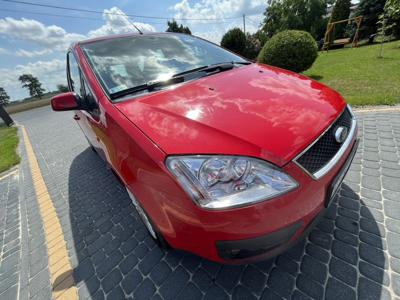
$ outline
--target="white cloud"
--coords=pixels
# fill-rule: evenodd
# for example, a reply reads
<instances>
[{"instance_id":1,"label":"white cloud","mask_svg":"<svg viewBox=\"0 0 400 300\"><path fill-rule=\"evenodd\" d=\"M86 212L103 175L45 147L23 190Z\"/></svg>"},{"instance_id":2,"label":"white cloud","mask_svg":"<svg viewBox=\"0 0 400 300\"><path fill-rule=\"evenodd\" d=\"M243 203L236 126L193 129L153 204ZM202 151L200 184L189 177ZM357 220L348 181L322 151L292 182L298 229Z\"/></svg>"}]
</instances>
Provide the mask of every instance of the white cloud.
<instances>
[{"instance_id":1,"label":"white cloud","mask_svg":"<svg viewBox=\"0 0 400 300\"><path fill-rule=\"evenodd\" d=\"M131 22L123 11L116 7L112 7L111 9L105 9L103 13L103 18L106 23L99 28L95 30L89 31L88 36L91 37L95 37L105 35L127 33L132 32L136 32L136 30L132 24L132 23L136 26L142 31L146 32L147 31L156 31L152 25L144 23L136 22Z\"/></svg>"},{"instance_id":2,"label":"white cloud","mask_svg":"<svg viewBox=\"0 0 400 300\"><path fill-rule=\"evenodd\" d=\"M192 4L187 0L182 0L170 8L175 12L174 18L179 19L225 19L220 21L214 20L202 20L198 21L194 20L182 21L187 25L188 25L194 34L217 43L219 43L224 33L234 27L242 28L242 15L245 14L247 18L246 27L246 32L254 33L257 30L262 19L267 4L265 0L201 0L193 4Z\"/></svg>"},{"instance_id":3,"label":"white cloud","mask_svg":"<svg viewBox=\"0 0 400 300\"><path fill-rule=\"evenodd\" d=\"M4 48L1 48L0 46L0 54L10 54L10 51Z\"/></svg>"},{"instance_id":4,"label":"white cloud","mask_svg":"<svg viewBox=\"0 0 400 300\"><path fill-rule=\"evenodd\" d=\"M41 56L49 54L53 52L51 49L38 50L34 50L30 51L28 50L20 49L15 52L16 56L23 57L32 57Z\"/></svg>"},{"instance_id":5,"label":"white cloud","mask_svg":"<svg viewBox=\"0 0 400 300\"><path fill-rule=\"evenodd\" d=\"M55 89L56 85L60 83L66 84L65 65L65 60L58 59L54 59L49 61L38 61L33 63L29 63L25 65L18 65L14 68L0 68L0 80L1 84L13 99L23 98L28 96L27 92L22 90L20 82L18 80L19 76L23 74L31 74L37 77L42 84L42 85L46 90L50 89L51 90Z\"/></svg>"},{"instance_id":6,"label":"white cloud","mask_svg":"<svg viewBox=\"0 0 400 300\"><path fill-rule=\"evenodd\" d=\"M261 13L265 10L266 4L266 0L218 0L220 1L212 0L202 0L192 5L190 4L188 0L183 0L175 5L171 8L176 11L175 18L185 18L198 19L202 18L209 19L233 17L239 17L243 14L252 15Z\"/></svg>"},{"instance_id":7,"label":"white cloud","mask_svg":"<svg viewBox=\"0 0 400 300\"><path fill-rule=\"evenodd\" d=\"M53 59L45 62L45 56L54 52L64 55L71 43L91 37L103 35L125 33L135 31L124 13L117 7L104 10L103 17L105 24L97 29L90 31L86 34L70 33L61 27L54 25L46 25L36 20L23 18L19 19L8 17L0 19L0 35L8 38L27 42L33 45L42 47L42 49L36 50L19 49L12 52L8 49L0 48L0 55L10 54L18 56L31 58L39 56L43 56L42 60L22 65L18 65L14 68L0 68L0 82L12 98L16 100L28 96L26 91L22 89L18 77L25 73L34 74L42 83L44 88L54 90L59 83L66 84L65 65L65 59ZM155 31L155 28L150 24L134 22L134 24L143 31Z\"/></svg>"},{"instance_id":8,"label":"white cloud","mask_svg":"<svg viewBox=\"0 0 400 300\"><path fill-rule=\"evenodd\" d=\"M11 38L25 41L45 47L47 49L51 49L65 51L71 43L85 38L85 35L74 33L69 33L59 26L53 25L47 26L37 20L22 18L18 20L10 17L5 18L0 20L0 35L6 36Z\"/></svg>"}]
</instances>

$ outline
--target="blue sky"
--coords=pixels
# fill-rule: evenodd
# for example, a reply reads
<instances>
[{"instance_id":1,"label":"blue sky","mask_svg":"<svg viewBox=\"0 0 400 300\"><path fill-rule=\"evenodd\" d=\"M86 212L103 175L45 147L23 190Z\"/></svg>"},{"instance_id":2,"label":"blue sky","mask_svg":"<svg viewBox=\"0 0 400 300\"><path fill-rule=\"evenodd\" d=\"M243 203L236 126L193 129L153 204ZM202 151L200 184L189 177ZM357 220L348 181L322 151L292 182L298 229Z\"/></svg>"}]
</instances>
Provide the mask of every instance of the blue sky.
<instances>
[{"instance_id":1,"label":"blue sky","mask_svg":"<svg viewBox=\"0 0 400 300\"><path fill-rule=\"evenodd\" d=\"M202 0L130 1L126 0L104 1L87 0L83 1L72 0L66 1L26 0L30 2L104 12L99 14L64 10L52 8L26 5L4 1L0 0L0 86L4 87L14 101L28 96L27 91L21 88L17 77L24 73L31 73L39 78L46 90L54 90L58 83L65 84L65 54L68 47L72 42L90 37L127 32L133 30L124 14L182 19L214 19L207 21L199 21L193 20L177 21L190 27L192 33L218 43L225 32L234 27L242 27L242 14L246 14L246 31L255 32L261 21L267 4L267 0ZM165 31L167 20L135 17L129 19L144 31Z\"/></svg>"}]
</instances>

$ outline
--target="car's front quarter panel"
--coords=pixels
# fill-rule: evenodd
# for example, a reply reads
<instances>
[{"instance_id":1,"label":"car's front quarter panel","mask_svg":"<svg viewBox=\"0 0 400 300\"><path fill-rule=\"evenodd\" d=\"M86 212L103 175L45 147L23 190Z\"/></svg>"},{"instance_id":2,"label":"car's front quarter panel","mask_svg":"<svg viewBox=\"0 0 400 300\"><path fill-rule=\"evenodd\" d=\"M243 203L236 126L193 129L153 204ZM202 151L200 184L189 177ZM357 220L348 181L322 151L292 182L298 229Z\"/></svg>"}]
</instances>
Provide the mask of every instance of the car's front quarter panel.
<instances>
[{"instance_id":1,"label":"car's front quarter panel","mask_svg":"<svg viewBox=\"0 0 400 300\"><path fill-rule=\"evenodd\" d=\"M312 178L302 170L293 162L289 163L282 169L293 177L300 185L297 189L282 196L246 207L217 211L208 211L198 207L183 191L173 178L166 179L162 182L168 185L168 190L164 188L165 193L152 186L147 187L152 190L151 195L159 192L158 196L168 221L169 230L165 234L169 242L174 247L192 252L215 261L226 262L218 256L215 245L216 241L229 240L243 240L265 235L297 223L301 224L292 240L296 240L319 213L326 208L324 204L329 186L341 168L348 157L356 139L354 136L350 146L332 170L323 177L317 180Z\"/></svg>"}]
</instances>

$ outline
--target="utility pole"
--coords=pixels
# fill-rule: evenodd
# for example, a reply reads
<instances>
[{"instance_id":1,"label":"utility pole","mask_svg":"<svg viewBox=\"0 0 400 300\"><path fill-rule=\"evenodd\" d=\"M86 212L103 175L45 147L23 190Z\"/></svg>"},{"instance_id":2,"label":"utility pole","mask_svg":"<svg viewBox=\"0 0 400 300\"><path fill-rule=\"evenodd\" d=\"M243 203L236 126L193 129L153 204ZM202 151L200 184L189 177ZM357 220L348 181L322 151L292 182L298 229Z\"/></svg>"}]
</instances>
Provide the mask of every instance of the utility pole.
<instances>
[{"instance_id":1,"label":"utility pole","mask_svg":"<svg viewBox=\"0 0 400 300\"><path fill-rule=\"evenodd\" d=\"M245 14L243 14L243 31L245 35L246 33L245 20Z\"/></svg>"}]
</instances>

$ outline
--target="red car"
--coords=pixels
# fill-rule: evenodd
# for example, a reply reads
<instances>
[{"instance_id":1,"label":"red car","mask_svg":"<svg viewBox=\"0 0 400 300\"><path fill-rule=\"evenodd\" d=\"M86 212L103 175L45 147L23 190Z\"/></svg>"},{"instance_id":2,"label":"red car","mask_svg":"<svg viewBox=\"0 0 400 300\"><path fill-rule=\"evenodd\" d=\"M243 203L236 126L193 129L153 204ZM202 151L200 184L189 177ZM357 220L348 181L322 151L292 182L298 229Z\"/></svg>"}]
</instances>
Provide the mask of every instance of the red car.
<instances>
[{"instance_id":1,"label":"red car","mask_svg":"<svg viewBox=\"0 0 400 300\"><path fill-rule=\"evenodd\" d=\"M51 104L54 111L75 110L75 118L93 149L104 159L123 183L149 232L159 245L185 250L214 261L225 263L246 263L274 256L291 246L308 232L324 212L337 191L351 163L357 148L357 127L355 118L350 108L338 93L321 84L301 75L277 68L250 62L214 44L193 36L171 33L154 33L150 34L131 34L97 38L76 43L70 49L67 56L67 74L70 92L53 97Z\"/></svg>"}]
</instances>

